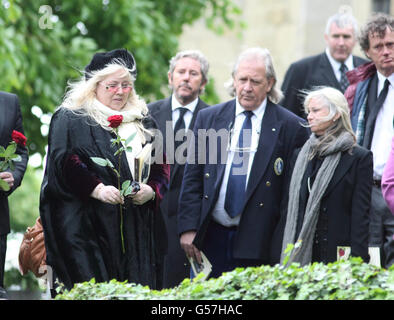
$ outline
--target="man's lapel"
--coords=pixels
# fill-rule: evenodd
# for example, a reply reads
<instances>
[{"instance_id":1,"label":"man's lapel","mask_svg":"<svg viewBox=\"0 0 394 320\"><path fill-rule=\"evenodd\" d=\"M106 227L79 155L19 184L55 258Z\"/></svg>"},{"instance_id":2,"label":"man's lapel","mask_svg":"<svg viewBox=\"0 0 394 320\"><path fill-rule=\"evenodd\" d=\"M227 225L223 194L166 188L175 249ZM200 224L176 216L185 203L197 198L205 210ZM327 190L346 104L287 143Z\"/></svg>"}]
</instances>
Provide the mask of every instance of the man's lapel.
<instances>
[{"instance_id":1,"label":"man's lapel","mask_svg":"<svg viewBox=\"0 0 394 320\"><path fill-rule=\"evenodd\" d=\"M333 69L331 64L326 54L327 53L323 53L321 57L319 67L320 71L319 72L321 75L325 80L326 85L339 89L340 89L340 86Z\"/></svg>"},{"instance_id":2,"label":"man's lapel","mask_svg":"<svg viewBox=\"0 0 394 320\"><path fill-rule=\"evenodd\" d=\"M198 112L206 106L206 104L199 99L198 104L197 104L192 117L188 130L193 130L194 125L197 115ZM176 162L172 165L171 166L171 177L175 176L176 173L181 165L175 161ZM171 110L171 105L170 108ZM183 164L182 165L183 167Z\"/></svg>"},{"instance_id":3,"label":"man's lapel","mask_svg":"<svg viewBox=\"0 0 394 320\"><path fill-rule=\"evenodd\" d=\"M245 203L246 203L262 178L267 169L267 167L271 159L274 148L277 143L278 136L282 125L282 122L278 120L275 110L276 106L272 102L268 101L261 125L259 141L257 150L255 154L252 166L249 177L246 193ZM273 170L275 168L270 168Z\"/></svg>"}]
</instances>

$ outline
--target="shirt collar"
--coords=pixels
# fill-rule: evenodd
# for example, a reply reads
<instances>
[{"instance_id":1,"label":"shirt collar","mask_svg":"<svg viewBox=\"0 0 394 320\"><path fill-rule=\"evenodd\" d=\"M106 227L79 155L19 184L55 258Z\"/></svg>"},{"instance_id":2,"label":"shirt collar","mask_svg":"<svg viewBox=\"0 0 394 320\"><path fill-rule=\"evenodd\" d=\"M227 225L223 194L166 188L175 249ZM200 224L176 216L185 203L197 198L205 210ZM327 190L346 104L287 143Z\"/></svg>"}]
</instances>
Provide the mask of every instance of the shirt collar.
<instances>
[{"instance_id":1,"label":"shirt collar","mask_svg":"<svg viewBox=\"0 0 394 320\"><path fill-rule=\"evenodd\" d=\"M198 96L195 100L188 104L184 106L177 100L174 94L172 96L171 103L172 107L172 111L173 111L181 107L186 108L193 113L198 103Z\"/></svg>"},{"instance_id":2,"label":"shirt collar","mask_svg":"<svg viewBox=\"0 0 394 320\"><path fill-rule=\"evenodd\" d=\"M343 63L339 62L333 58L329 50L329 48L326 48L326 51L325 51L330 63L332 66L334 70L339 70L341 66L341 64ZM344 63L347 67L349 71L353 69L354 69L353 59L353 55L351 53L346 60L345 59Z\"/></svg>"},{"instance_id":3,"label":"shirt collar","mask_svg":"<svg viewBox=\"0 0 394 320\"><path fill-rule=\"evenodd\" d=\"M253 109L253 114L259 119L261 120L264 114L266 108L267 102L267 98L265 98L258 108L254 110ZM246 110L239 104L238 98L236 98L236 106L235 115L236 117Z\"/></svg>"}]
</instances>

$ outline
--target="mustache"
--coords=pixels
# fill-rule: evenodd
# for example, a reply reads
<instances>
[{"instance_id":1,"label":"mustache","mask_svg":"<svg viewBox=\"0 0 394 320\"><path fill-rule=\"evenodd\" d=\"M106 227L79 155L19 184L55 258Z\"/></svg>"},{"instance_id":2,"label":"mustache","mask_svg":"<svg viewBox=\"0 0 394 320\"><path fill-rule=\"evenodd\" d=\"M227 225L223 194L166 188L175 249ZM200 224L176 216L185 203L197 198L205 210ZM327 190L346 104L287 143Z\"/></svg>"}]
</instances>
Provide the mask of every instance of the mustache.
<instances>
[{"instance_id":1,"label":"mustache","mask_svg":"<svg viewBox=\"0 0 394 320\"><path fill-rule=\"evenodd\" d=\"M186 82L182 83L178 86L178 88L182 88L183 87L191 90L193 88Z\"/></svg>"}]
</instances>

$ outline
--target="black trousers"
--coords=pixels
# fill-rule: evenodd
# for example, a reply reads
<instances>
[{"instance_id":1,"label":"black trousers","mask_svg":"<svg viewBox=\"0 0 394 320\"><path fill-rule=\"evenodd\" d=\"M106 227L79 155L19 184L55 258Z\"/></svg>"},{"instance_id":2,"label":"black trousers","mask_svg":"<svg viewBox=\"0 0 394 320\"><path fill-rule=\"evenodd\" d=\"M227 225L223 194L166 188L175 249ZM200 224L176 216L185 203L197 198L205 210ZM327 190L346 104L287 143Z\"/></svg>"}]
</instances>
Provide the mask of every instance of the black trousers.
<instances>
[{"instance_id":1,"label":"black trousers","mask_svg":"<svg viewBox=\"0 0 394 320\"><path fill-rule=\"evenodd\" d=\"M212 265L212 271L209 278L216 278L221 276L223 272L228 272L233 270L238 267L255 267L264 264L264 261L252 259L241 259L233 257L233 250L236 231L238 227L225 227L213 221L211 221L207 231L202 250Z\"/></svg>"},{"instance_id":2,"label":"black trousers","mask_svg":"<svg viewBox=\"0 0 394 320\"><path fill-rule=\"evenodd\" d=\"M4 272L6 255L7 243L7 236L6 234L4 235L0 235L0 287L4 287Z\"/></svg>"}]
</instances>

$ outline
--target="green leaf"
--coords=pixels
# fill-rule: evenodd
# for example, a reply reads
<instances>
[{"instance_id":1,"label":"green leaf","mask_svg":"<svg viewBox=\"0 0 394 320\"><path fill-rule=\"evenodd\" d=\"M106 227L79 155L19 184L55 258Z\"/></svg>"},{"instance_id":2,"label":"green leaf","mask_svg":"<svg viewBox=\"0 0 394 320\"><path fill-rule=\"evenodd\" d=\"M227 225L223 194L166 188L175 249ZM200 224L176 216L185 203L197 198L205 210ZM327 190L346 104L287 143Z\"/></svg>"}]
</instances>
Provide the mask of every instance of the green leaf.
<instances>
[{"instance_id":1,"label":"green leaf","mask_svg":"<svg viewBox=\"0 0 394 320\"><path fill-rule=\"evenodd\" d=\"M133 190L132 186L129 186L125 191L124 189L123 195L126 196L130 195L131 194Z\"/></svg>"},{"instance_id":2,"label":"green leaf","mask_svg":"<svg viewBox=\"0 0 394 320\"><path fill-rule=\"evenodd\" d=\"M90 157L93 162L99 165L104 167L108 165L108 164L107 160L99 157Z\"/></svg>"},{"instance_id":3,"label":"green leaf","mask_svg":"<svg viewBox=\"0 0 394 320\"><path fill-rule=\"evenodd\" d=\"M122 185L121 189L124 190L128 188L130 186L131 182L130 180L127 180L123 182Z\"/></svg>"},{"instance_id":4,"label":"green leaf","mask_svg":"<svg viewBox=\"0 0 394 320\"><path fill-rule=\"evenodd\" d=\"M10 189L9 185L8 184L8 183L1 179L0 180L0 188L4 191L9 191Z\"/></svg>"},{"instance_id":5,"label":"green leaf","mask_svg":"<svg viewBox=\"0 0 394 320\"><path fill-rule=\"evenodd\" d=\"M11 142L8 146L5 151L5 156L3 157L8 158L9 158L13 155L15 154L17 147L16 143L15 142Z\"/></svg>"},{"instance_id":6,"label":"green leaf","mask_svg":"<svg viewBox=\"0 0 394 320\"><path fill-rule=\"evenodd\" d=\"M114 166L110 160L106 158L107 164L107 166L111 167L109 168L114 168Z\"/></svg>"},{"instance_id":7,"label":"green leaf","mask_svg":"<svg viewBox=\"0 0 394 320\"><path fill-rule=\"evenodd\" d=\"M126 147L134 138L137 132L135 132L132 134L126 139L125 143Z\"/></svg>"}]
</instances>

